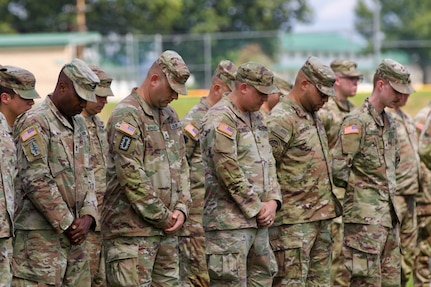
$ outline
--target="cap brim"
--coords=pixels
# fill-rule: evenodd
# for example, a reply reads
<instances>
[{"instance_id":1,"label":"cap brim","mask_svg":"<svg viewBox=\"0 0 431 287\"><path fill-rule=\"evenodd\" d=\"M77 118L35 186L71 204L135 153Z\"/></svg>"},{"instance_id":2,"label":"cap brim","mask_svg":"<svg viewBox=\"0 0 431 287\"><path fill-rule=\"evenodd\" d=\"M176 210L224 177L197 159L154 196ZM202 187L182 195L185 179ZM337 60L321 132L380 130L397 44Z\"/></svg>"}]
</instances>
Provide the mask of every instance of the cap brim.
<instances>
[{"instance_id":1,"label":"cap brim","mask_svg":"<svg viewBox=\"0 0 431 287\"><path fill-rule=\"evenodd\" d=\"M96 86L95 90L95 94L98 96L103 97L107 97L114 96L114 95L110 87L104 87Z\"/></svg>"},{"instance_id":2,"label":"cap brim","mask_svg":"<svg viewBox=\"0 0 431 287\"><path fill-rule=\"evenodd\" d=\"M75 90L79 97L87 101L92 102L97 102L97 100L94 91L90 91L73 82L73 83Z\"/></svg>"},{"instance_id":3,"label":"cap brim","mask_svg":"<svg viewBox=\"0 0 431 287\"><path fill-rule=\"evenodd\" d=\"M274 85L266 86L253 85L258 91L264 94L271 94L278 93L282 92Z\"/></svg>"},{"instance_id":4,"label":"cap brim","mask_svg":"<svg viewBox=\"0 0 431 287\"><path fill-rule=\"evenodd\" d=\"M167 79L170 86L173 90L179 94L183 95L187 95L188 94L187 89L185 84L180 84L174 81L168 76L166 76Z\"/></svg>"},{"instance_id":5,"label":"cap brim","mask_svg":"<svg viewBox=\"0 0 431 287\"><path fill-rule=\"evenodd\" d=\"M342 75L349 77L363 77L363 74L357 71L352 71L350 72L341 72Z\"/></svg>"},{"instance_id":6,"label":"cap brim","mask_svg":"<svg viewBox=\"0 0 431 287\"><path fill-rule=\"evenodd\" d=\"M31 100L29 99L34 99L41 98L40 96L35 89L29 90L23 90L13 89L15 93L17 93L21 98Z\"/></svg>"},{"instance_id":7,"label":"cap brim","mask_svg":"<svg viewBox=\"0 0 431 287\"><path fill-rule=\"evenodd\" d=\"M335 97L335 91L333 87L334 86L327 87L329 86L324 86L320 84L316 84L316 87L319 91L328 96Z\"/></svg>"},{"instance_id":8,"label":"cap brim","mask_svg":"<svg viewBox=\"0 0 431 287\"><path fill-rule=\"evenodd\" d=\"M389 83L393 89L400 93L405 94L410 94L414 92L415 91L412 85L410 84L394 83L390 81L389 82Z\"/></svg>"}]
</instances>

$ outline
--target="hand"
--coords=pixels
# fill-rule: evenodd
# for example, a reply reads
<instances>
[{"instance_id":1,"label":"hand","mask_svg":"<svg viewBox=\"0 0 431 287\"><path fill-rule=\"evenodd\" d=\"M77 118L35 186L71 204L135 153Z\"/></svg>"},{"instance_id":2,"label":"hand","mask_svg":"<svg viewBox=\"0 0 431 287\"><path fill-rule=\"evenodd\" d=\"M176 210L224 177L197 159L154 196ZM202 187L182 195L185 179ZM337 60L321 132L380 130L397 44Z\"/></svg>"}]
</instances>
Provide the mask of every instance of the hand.
<instances>
[{"instance_id":1,"label":"hand","mask_svg":"<svg viewBox=\"0 0 431 287\"><path fill-rule=\"evenodd\" d=\"M270 227L274 222L275 217L277 208L277 202L274 200L270 200L270 201L262 203L262 207L258 214L257 215L257 222L259 226L260 227Z\"/></svg>"},{"instance_id":2,"label":"hand","mask_svg":"<svg viewBox=\"0 0 431 287\"><path fill-rule=\"evenodd\" d=\"M170 221L171 225L164 229L164 232L170 234L168 233L172 233L180 229L182 226L185 220L185 216L182 212L178 210L174 210L171 215Z\"/></svg>"},{"instance_id":3,"label":"hand","mask_svg":"<svg viewBox=\"0 0 431 287\"><path fill-rule=\"evenodd\" d=\"M83 217L75 219L69 228L65 231L66 235L69 239L72 245L78 245L83 243L87 236L88 232L94 221L93 217L92 217L88 215L84 215Z\"/></svg>"}]
</instances>

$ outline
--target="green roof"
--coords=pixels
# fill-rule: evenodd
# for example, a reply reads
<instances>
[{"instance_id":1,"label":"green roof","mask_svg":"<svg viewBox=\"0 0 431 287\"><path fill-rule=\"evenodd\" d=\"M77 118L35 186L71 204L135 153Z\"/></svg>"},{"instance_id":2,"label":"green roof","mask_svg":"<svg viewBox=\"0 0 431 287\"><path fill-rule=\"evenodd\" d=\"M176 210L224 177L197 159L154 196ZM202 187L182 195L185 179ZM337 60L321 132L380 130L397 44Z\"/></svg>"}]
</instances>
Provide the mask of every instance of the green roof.
<instances>
[{"instance_id":1,"label":"green roof","mask_svg":"<svg viewBox=\"0 0 431 287\"><path fill-rule=\"evenodd\" d=\"M79 45L97 42L101 40L101 35L97 32L71 32L69 33L42 33L20 34L0 34L0 48L11 47L26 47L49 46Z\"/></svg>"},{"instance_id":2,"label":"green roof","mask_svg":"<svg viewBox=\"0 0 431 287\"><path fill-rule=\"evenodd\" d=\"M359 52L363 48L362 44L348 36L344 36L343 34L330 32L322 33L287 33L281 36L281 43L283 51L305 51L309 52L313 51L318 52Z\"/></svg>"}]
</instances>

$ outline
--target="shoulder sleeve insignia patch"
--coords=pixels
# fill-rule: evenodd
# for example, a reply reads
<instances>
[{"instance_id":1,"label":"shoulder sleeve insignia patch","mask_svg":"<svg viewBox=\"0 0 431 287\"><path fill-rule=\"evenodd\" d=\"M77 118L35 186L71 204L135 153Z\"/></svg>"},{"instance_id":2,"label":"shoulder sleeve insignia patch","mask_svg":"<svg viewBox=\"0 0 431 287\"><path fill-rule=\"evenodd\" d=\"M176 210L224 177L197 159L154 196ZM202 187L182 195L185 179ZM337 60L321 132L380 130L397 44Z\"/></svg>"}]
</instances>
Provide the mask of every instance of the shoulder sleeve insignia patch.
<instances>
[{"instance_id":1,"label":"shoulder sleeve insignia patch","mask_svg":"<svg viewBox=\"0 0 431 287\"><path fill-rule=\"evenodd\" d=\"M123 122L119 125L118 130L131 136L133 136L135 134L136 130L137 129L133 126L125 122Z\"/></svg>"},{"instance_id":2,"label":"shoulder sleeve insignia patch","mask_svg":"<svg viewBox=\"0 0 431 287\"><path fill-rule=\"evenodd\" d=\"M343 129L344 135L351 134L357 134L359 133L359 129L358 126L355 125L352 125L344 127L344 131Z\"/></svg>"},{"instance_id":3,"label":"shoulder sleeve insignia patch","mask_svg":"<svg viewBox=\"0 0 431 287\"><path fill-rule=\"evenodd\" d=\"M37 135L38 133L38 132L36 128L37 127L31 126L25 130L22 132L21 132L20 136L23 142L25 142L31 138Z\"/></svg>"},{"instance_id":4,"label":"shoulder sleeve insignia patch","mask_svg":"<svg viewBox=\"0 0 431 287\"><path fill-rule=\"evenodd\" d=\"M217 126L217 131L218 131L223 134L227 135L228 137L232 137L235 132L235 129L229 125L222 122Z\"/></svg>"},{"instance_id":5,"label":"shoulder sleeve insignia patch","mask_svg":"<svg viewBox=\"0 0 431 287\"><path fill-rule=\"evenodd\" d=\"M191 123L187 124L184 128L184 129L187 133L189 135L194 139L196 139L199 135L199 130Z\"/></svg>"}]
</instances>

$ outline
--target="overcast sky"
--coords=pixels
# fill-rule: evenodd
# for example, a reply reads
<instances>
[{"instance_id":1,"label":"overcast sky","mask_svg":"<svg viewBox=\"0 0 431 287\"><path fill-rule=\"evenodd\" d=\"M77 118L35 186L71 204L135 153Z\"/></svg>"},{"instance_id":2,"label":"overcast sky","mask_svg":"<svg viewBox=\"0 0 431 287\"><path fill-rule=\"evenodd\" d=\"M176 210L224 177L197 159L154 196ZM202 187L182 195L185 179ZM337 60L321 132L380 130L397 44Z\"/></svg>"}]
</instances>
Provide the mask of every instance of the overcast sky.
<instances>
[{"instance_id":1,"label":"overcast sky","mask_svg":"<svg viewBox=\"0 0 431 287\"><path fill-rule=\"evenodd\" d=\"M308 25L298 24L294 27L294 32L304 32L327 31L353 31L354 27L354 10L357 0L308 0L310 5L314 11L314 22Z\"/></svg>"}]
</instances>

